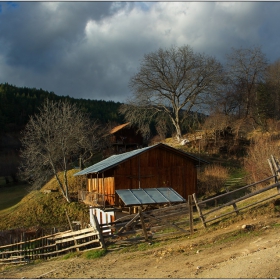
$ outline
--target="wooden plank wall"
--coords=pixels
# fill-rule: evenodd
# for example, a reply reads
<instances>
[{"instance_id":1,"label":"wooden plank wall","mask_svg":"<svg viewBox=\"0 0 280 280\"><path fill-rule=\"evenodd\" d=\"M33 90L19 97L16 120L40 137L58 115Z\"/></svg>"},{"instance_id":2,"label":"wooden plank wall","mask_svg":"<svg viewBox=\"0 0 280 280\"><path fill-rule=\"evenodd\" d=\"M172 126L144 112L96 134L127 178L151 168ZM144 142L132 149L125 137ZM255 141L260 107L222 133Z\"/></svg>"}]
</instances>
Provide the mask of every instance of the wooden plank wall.
<instances>
[{"instance_id":1,"label":"wooden plank wall","mask_svg":"<svg viewBox=\"0 0 280 280\"><path fill-rule=\"evenodd\" d=\"M96 192L100 194L105 194L105 201L111 205L115 204L114 203L115 189L115 181L114 177L113 177L97 178L89 177L87 181L87 188L89 192ZM103 183L104 185L104 192L103 189Z\"/></svg>"},{"instance_id":2,"label":"wooden plank wall","mask_svg":"<svg viewBox=\"0 0 280 280\"><path fill-rule=\"evenodd\" d=\"M115 172L115 185L116 189L132 189L139 188L139 177L140 179L140 188L171 187L186 199L188 195L193 194L196 190L196 177L197 175L195 166L192 160L164 150L154 149L142 154L123 163L119 167ZM140 170L138 169L140 164Z\"/></svg>"}]
</instances>

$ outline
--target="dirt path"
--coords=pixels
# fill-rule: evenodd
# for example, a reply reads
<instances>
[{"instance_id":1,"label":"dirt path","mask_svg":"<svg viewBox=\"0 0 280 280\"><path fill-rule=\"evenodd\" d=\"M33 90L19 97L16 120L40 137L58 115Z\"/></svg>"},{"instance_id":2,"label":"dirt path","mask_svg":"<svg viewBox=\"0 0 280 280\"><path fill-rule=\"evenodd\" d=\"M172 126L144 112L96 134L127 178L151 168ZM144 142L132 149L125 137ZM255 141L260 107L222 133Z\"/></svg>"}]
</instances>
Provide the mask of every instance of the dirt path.
<instances>
[{"instance_id":1,"label":"dirt path","mask_svg":"<svg viewBox=\"0 0 280 280\"><path fill-rule=\"evenodd\" d=\"M116 251L108 252L105 256L98 259L91 260L87 260L83 258L74 258L66 260L59 259L55 259L35 264L26 265L4 270L0 273L0 278L80 278L184 278L280 278L280 228L270 225L280 222L278 218L267 219L265 216L260 219L254 219L240 222L229 227L220 229L202 234L202 232L194 238L190 238L186 237L177 239L171 243L157 248L153 248L143 251L120 253ZM243 224L252 225L251 229L247 230L241 230Z\"/></svg>"}]
</instances>

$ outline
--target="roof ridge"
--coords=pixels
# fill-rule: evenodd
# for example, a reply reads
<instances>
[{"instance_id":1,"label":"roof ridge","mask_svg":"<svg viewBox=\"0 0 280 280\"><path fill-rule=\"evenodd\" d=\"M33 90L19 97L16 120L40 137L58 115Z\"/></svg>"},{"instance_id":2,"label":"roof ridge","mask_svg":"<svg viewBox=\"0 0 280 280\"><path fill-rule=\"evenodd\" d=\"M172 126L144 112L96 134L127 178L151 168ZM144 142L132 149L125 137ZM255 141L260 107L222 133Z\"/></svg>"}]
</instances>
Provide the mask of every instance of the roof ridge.
<instances>
[{"instance_id":1,"label":"roof ridge","mask_svg":"<svg viewBox=\"0 0 280 280\"><path fill-rule=\"evenodd\" d=\"M183 151L182 151L170 146L163 143L158 143L156 144L127 152L119 154L113 155L101 161L82 170L74 174L74 176L81 175L85 175L91 173L96 173L103 172L120 164L128 159L138 155L148 150L158 146L165 146L175 151L179 154L184 154L189 157L198 162L203 162L203 160L197 158Z\"/></svg>"}]
</instances>

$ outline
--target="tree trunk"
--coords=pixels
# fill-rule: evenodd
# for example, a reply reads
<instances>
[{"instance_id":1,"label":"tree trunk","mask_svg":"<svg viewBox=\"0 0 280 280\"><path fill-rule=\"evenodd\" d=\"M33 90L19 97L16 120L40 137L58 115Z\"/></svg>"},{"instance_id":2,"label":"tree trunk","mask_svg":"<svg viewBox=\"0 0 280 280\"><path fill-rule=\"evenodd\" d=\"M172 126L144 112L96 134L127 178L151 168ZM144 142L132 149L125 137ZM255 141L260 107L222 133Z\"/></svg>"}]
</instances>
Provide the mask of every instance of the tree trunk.
<instances>
[{"instance_id":1,"label":"tree trunk","mask_svg":"<svg viewBox=\"0 0 280 280\"><path fill-rule=\"evenodd\" d=\"M68 203L72 202L71 201L68 194L68 187L65 183L67 182L64 182L65 188L65 190L62 183L58 176L57 172L55 175L55 177L56 179L62 192L63 197L64 196Z\"/></svg>"},{"instance_id":2,"label":"tree trunk","mask_svg":"<svg viewBox=\"0 0 280 280\"><path fill-rule=\"evenodd\" d=\"M176 126L176 137L179 143L182 139L182 135L180 126L178 126L180 125Z\"/></svg>"},{"instance_id":3,"label":"tree trunk","mask_svg":"<svg viewBox=\"0 0 280 280\"><path fill-rule=\"evenodd\" d=\"M176 131L176 138L179 143L182 139L182 133L180 123L179 112L180 111L176 109L175 116L173 119L171 115L171 119L175 127Z\"/></svg>"},{"instance_id":4,"label":"tree trunk","mask_svg":"<svg viewBox=\"0 0 280 280\"><path fill-rule=\"evenodd\" d=\"M182 139L182 134L180 124L173 119L172 120L172 121L175 127L176 131L176 138L179 143Z\"/></svg>"}]
</instances>

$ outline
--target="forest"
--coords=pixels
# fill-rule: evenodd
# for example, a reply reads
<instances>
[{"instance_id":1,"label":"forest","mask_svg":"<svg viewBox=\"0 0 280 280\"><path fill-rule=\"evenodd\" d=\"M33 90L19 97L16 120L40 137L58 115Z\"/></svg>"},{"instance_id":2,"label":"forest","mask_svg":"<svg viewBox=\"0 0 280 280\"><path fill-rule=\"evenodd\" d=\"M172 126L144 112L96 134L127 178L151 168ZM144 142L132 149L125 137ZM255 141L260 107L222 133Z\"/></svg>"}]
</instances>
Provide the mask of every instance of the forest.
<instances>
[{"instance_id":1,"label":"forest","mask_svg":"<svg viewBox=\"0 0 280 280\"><path fill-rule=\"evenodd\" d=\"M2 83L0 86L0 135L3 133L9 133L11 132L16 133L22 130L28 121L30 116L38 112L38 108L42 105L46 98L53 101L66 100L72 103L76 103L83 111L89 114L91 119L97 119L103 123L122 123L122 117L118 113L118 109L121 104L112 101L77 99L66 96L57 96L54 92L50 92L40 89L14 86L7 83Z\"/></svg>"},{"instance_id":2,"label":"forest","mask_svg":"<svg viewBox=\"0 0 280 280\"><path fill-rule=\"evenodd\" d=\"M52 92L49 92L42 89L19 87L6 83L2 83L0 86L0 177L2 176L6 178L6 183L15 182L19 179L17 175L19 162L19 153L21 146L21 132L23 131L31 116L35 115L46 99L56 102L61 101L67 101L74 104L82 111L89 116L92 121L98 120L98 122L104 125L115 125L123 122L122 116L118 113L118 109L121 104L111 101L95 100L77 99L66 96L59 96Z\"/></svg>"}]
</instances>

